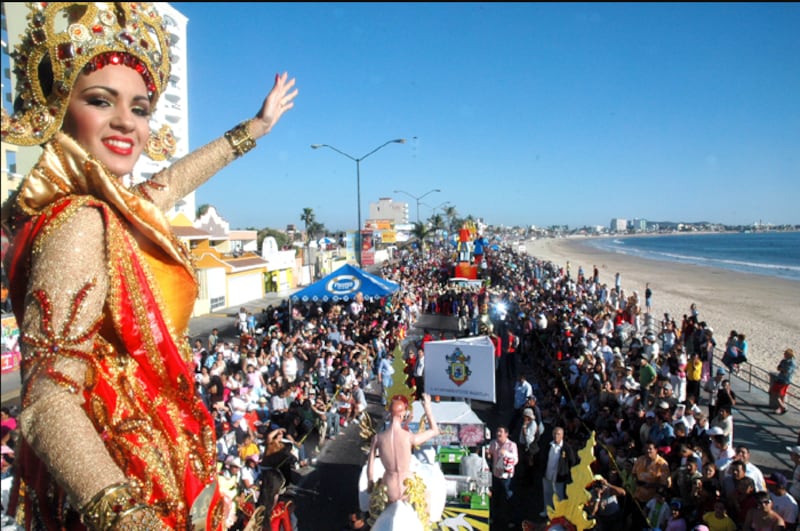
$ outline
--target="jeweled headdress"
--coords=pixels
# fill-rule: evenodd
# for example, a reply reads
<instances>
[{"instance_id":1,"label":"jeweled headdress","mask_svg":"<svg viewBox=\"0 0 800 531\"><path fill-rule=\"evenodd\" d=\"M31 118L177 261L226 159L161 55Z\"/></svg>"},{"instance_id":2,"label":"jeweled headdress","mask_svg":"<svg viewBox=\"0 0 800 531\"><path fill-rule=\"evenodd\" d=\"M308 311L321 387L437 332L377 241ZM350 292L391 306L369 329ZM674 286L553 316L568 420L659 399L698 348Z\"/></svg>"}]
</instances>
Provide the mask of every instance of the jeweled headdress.
<instances>
[{"instance_id":1,"label":"jeweled headdress","mask_svg":"<svg viewBox=\"0 0 800 531\"><path fill-rule=\"evenodd\" d=\"M29 2L28 28L11 55L14 60L14 73L17 77L15 110L13 116L8 116L4 109L2 119L2 141L20 145L37 145L46 142L61 126L71 91L78 76L83 70L93 71L109 64L123 64L137 70L145 80L150 98L154 105L168 81L170 73L169 36L163 25L161 17L152 3L136 2Z\"/></svg>"}]
</instances>

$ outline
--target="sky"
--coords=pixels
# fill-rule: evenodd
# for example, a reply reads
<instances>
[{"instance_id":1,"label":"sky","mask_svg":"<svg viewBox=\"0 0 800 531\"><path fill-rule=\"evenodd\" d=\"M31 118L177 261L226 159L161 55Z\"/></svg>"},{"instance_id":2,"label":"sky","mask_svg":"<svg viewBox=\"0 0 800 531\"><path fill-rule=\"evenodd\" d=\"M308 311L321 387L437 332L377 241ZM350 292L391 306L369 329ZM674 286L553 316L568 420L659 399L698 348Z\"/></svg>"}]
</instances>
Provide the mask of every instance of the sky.
<instances>
[{"instance_id":1,"label":"sky","mask_svg":"<svg viewBox=\"0 0 800 531\"><path fill-rule=\"evenodd\" d=\"M495 226L607 226L612 218L694 222L800 224L800 3L609 3L173 3L187 18L190 148L200 147L256 113L279 71L295 77L299 92L294 106L253 151L231 164L197 190L196 205L211 204L235 228L302 226L302 209L312 208L317 220L333 231L352 230L357 224L357 163L330 148L312 149L311 144L328 144L360 161L361 217L367 219L369 203L386 196L408 204L411 221L416 221L416 198L420 198L420 217L425 219L446 204ZM391 143L364 158L385 141L406 138L406 144Z\"/></svg>"}]
</instances>

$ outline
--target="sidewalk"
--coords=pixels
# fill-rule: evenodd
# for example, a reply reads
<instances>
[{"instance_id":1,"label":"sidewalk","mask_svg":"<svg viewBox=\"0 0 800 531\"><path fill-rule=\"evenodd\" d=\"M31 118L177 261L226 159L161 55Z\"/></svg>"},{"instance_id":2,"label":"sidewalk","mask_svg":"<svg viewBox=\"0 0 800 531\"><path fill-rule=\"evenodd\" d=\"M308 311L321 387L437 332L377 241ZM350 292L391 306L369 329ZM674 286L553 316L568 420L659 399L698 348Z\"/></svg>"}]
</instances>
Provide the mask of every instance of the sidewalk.
<instances>
[{"instance_id":1,"label":"sidewalk","mask_svg":"<svg viewBox=\"0 0 800 531\"><path fill-rule=\"evenodd\" d=\"M295 288L288 290L267 293L261 298L252 300L248 302L221 309L211 313L194 317L190 320L189 333L193 343L195 339L201 339L205 347L209 335L213 329L217 328L221 341L233 341L238 339L239 334L236 328L236 316L242 307L257 316L261 314L263 310L269 306L277 306L301 288Z\"/></svg>"},{"instance_id":2,"label":"sidewalk","mask_svg":"<svg viewBox=\"0 0 800 531\"><path fill-rule=\"evenodd\" d=\"M747 382L734 375L730 375L731 386L736 395L737 403L733 410L734 428L734 444L747 446L751 453L751 462L760 468L766 477L770 472L780 472L790 477L794 466L785 447L797 445L800 432L800 412L795 404L790 403L786 415L775 415L769 405L769 396L767 391L753 386L749 391ZM707 392L701 407L707 407Z\"/></svg>"}]
</instances>

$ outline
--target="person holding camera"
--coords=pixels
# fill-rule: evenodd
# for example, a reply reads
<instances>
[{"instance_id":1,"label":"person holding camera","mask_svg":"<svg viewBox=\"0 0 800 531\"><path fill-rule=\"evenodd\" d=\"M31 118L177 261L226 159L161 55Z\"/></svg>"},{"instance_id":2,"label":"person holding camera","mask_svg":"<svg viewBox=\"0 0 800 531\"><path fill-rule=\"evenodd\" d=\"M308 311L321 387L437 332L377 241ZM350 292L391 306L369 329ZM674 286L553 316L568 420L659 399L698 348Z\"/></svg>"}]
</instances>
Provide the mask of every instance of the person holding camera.
<instances>
[{"instance_id":1,"label":"person holding camera","mask_svg":"<svg viewBox=\"0 0 800 531\"><path fill-rule=\"evenodd\" d=\"M601 475L595 474L590 485L590 493L591 497L586 506L586 511L589 516L595 520L595 531L605 531L624 527L625 521L623 508L623 503L626 493L624 488L609 483L607 479Z\"/></svg>"}]
</instances>

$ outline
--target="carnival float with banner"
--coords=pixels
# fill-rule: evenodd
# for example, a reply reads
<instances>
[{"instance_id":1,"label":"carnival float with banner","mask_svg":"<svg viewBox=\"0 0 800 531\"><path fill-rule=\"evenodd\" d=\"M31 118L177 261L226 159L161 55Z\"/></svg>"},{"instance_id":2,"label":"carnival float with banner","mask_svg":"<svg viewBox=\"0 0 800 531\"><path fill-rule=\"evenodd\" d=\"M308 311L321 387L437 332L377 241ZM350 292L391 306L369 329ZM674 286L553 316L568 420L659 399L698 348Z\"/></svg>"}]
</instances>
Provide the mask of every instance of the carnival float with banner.
<instances>
[{"instance_id":1,"label":"carnival float with banner","mask_svg":"<svg viewBox=\"0 0 800 531\"><path fill-rule=\"evenodd\" d=\"M481 336L449 341L431 341L425 343L426 365L425 369L426 389L438 399L431 404L431 411L440 430L440 434L413 451L412 470L416 479L407 481L408 507L389 506L379 493L369 491L366 464L362 469L358 487L360 509L368 513L372 531L408 531L414 529L437 531L468 529L490 531L490 503L491 473L484 453L489 434L486 425L470 407L470 399L495 402L494 385L493 372L480 367L481 362L493 363L493 347L488 338ZM594 523L586 514L584 507L590 496L585 486L592 483L595 437L593 432L584 448L579 453L580 460L572 470L572 481L567 487L567 500L555 500L545 523L522 522L525 531L583 531L594 527ZM406 429L419 433L427 427L421 402L414 400L416 390L399 377L387 392L388 396L406 396L412 407L405 425ZM375 426L366 414L361 423L362 450L368 454L372 439L386 426ZM393 362L396 373L402 373L405 367L402 352L398 347Z\"/></svg>"}]
</instances>

